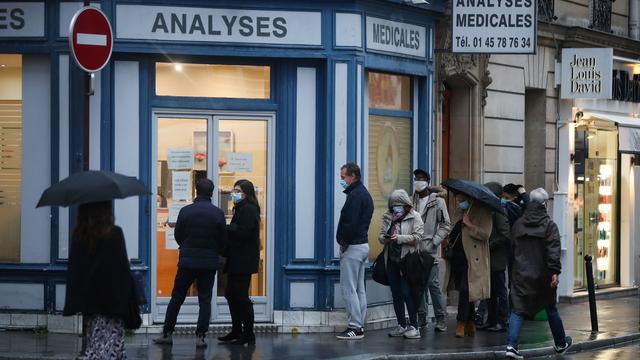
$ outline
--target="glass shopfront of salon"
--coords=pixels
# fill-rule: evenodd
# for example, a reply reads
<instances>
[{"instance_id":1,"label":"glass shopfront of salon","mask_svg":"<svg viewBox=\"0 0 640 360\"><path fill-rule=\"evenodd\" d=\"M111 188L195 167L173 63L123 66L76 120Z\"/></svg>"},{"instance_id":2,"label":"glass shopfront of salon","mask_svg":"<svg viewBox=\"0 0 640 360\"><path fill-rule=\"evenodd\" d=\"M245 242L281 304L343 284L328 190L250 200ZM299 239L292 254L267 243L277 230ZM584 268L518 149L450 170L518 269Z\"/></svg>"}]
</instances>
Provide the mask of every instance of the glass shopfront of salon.
<instances>
[{"instance_id":1,"label":"glass shopfront of salon","mask_svg":"<svg viewBox=\"0 0 640 360\"><path fill-rule=\"evenodd\" d=\"M574 287L578 289L586 288L587 284L586 280L584 256L588 254L593 257L593 265L594 281L597 286L615 285L618 281L619 224L618 161L618 133L615 124L611 122L597 120L589 124L577 127L575 133L575 151L574 160L575 170L573 202L574 210L574 243L575 247L574 266Z\"/></svg>"},{"instance_id":2,"label":"glass shopfront of salon","mask_svg":"<svg viewBox=\"0 0 640 360\"><path fill-rule=\"evenodd\" d=\"M271 173L272 139L271 132L274 114L248 111L211 111L191 109L154 109L153 118L155 178L154 183L157 194L155 205L155 270L154 293L155 303L154 320L162 322L170 298L176 272L179 250L174 235L176 219L181 208L191 203L195 196L195 182L201 178L210 178L215 184L213 203L223 209L228 224L233 216L232 188L237 180L247 179L253 182L261 208L260 255L259 272L251 278L250 294L255 305L256 321L270 321L270 306L267 291L269 285L268 268L272 259L272 237L269 230L272 226L270 201L272 194L269 190ZM268 99L270 95L270 66L200 64L156 63L156 96L251 99ZM224 295L226 276L219 272L214 289L213 319L224 322L231 320ZM195 322L198 312L197 289L195 283L189 290L178 322Z\"/></svg>"}]
</instances>

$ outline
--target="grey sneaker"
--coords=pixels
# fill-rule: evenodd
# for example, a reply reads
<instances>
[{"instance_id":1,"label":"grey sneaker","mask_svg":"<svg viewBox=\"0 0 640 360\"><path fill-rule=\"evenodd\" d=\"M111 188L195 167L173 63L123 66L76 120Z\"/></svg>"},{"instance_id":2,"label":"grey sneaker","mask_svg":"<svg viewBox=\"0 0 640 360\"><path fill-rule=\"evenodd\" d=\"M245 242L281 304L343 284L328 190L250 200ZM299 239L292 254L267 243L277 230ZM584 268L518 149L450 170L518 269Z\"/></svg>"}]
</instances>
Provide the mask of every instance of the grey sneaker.
<instances>
[{"instance_id":1,"label":"grey sneaker","mask_svg":"<svg viewBox=\"0 0 640 360\"><path fill-rule=\"evenodd\" d=\"M446 323L444 319L438 319L435 326L435 330L439 332L445 332L447 329Z\"/></svg>"},{"instance_id":2,"label":"grey sneaker","mask_svg":"<svg viewBox=\"0 0 640 360\"><path fill-rule=\"evenodd\" d=\"M408 326L406 329L406 330L403 335L405 339L420 339L421 337L420 331L414 327L412 326Z\"/></svg>"},{"instance_id":3,"label":"grey sneaker","mask_svg":"<svg viewBox=\"0 0 640 360\"><path fill-rule=\"evenodd\" d=\"M506 350L506 354L505 354L507 358L520 360L524 359L524 358L517 349L511 346L507 346Z\"/></svg>"},{"instance_id":4,"label":"grey sneaker","mask_svg":"<svg viewBox=\"0 0 640 360\"><path fill-rule=\"evenodd\" d=\"M197 335L196 340L196 348L205 348L207 347L207 343L205 341L205 336L203 335Z\"/></svg>"},{"instance_id":5,"label":"grey sneaker","mask_svg":"<svg viewBox=\"0 0 640 360\"><path fill-rule=\"evenodd\" d=\"M163 334L159 337L154 339L153 340L154 343L160 345L172 345L173 341L172 340L172 334L170 333L168 334Z\"/></svg>"},{"instance_id":6,"label":"grey sneaker","mask_svg":"<svg viewBox=\"0 0 640 360\"><path fill-rule=\"evenodd\" d=\"M387 334L389 335L387 336L394 337L402 337L406 331L406 328L403 327L399 325Z\"/></svg>"}]
</instances>

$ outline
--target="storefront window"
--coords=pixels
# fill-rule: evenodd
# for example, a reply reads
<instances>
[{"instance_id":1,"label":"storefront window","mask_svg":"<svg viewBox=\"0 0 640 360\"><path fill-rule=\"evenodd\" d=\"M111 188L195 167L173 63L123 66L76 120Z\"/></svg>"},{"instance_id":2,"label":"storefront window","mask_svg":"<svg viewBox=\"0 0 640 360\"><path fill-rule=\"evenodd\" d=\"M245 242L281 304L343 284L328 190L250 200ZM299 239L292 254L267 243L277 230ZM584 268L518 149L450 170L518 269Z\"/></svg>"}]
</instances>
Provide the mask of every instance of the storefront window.
<instances>
[{"instance_id":1,"label":"storefront window","mask_svg":"<svg viewBox=\"0 0 640 360\"><path fill-rule=\"evenodd\" d=\"M0 105L0 229L3 229L0 238L0 262L20 262L21 191L22 181L21 176L22 164L22 55L12 55L0 54Z\"/></svg>"},{"instance_id":2,"label":"storefront window","mask_svg":"<svg viewBox=\"0 0 640 360\"><path fill-rule=\"evenodd\" d=\"M198 97L266 99L270 98L270 66L231 65L172 63L156 63L156 95L163 96L175 96Z\"/></svg>"},{"instance_id":3,"label":"storefront window","mask_svg":"<svg viewBox=\"0 0 640 360\"><path fill-rule=\"evenodd\" d=\"M618 205L618 163L617 155L618 151L617 134L615 127L607 128L586 127L576 129L575 192L574 197L575 217L574 222L575 234L574 239L576 252L574 270L576 275L574 285L577 289L586 287L586 277L584 269L584 256L588 254L593 257L594 277L596 285L608 285L616 283L617 279L618 219L617 213Z\"/></svg>"},{"instance_id":4,"label":"storefront window","mask_svg":"<svg viewBox=\"0 0 640 360\"><path fill-rule=\"evenodd\" d=\"M368 187L374 202L374 213L369 231L370 259L374 259L383 248L378 241L378 235L381 226L383 213L387 210L389 196L395 189L403 189L409 192L411 183L412 145L412 120L403 113L397 114L401 116L376 115L376 109L410 111L410 77L378 73L369 73L369 96L370 114L368 120L368 158L367 177Z\"/></svg>"}]
</instances>

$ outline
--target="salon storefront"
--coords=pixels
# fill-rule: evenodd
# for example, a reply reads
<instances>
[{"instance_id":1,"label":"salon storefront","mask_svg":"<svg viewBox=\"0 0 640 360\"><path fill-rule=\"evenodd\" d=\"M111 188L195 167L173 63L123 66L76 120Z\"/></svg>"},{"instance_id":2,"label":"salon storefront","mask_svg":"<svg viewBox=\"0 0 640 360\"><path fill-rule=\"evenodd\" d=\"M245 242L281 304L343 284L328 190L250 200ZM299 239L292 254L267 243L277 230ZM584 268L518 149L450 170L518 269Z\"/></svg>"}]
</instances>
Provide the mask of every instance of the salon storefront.
<instances>
[{"instance_id":1,"label":"salon storefront","mask_svg":"<svg viewBox=\"0 0 640 360\"><path fill-rule=\"evenodd\" d=\"M592 255L594 280L597 288L637 286L639 279L640 242L638 214L640 203L640 109L639 64L632 59L614 56L612 49L580 49L564 48L562 55L562 70L561 93L560 116L563 121L559 126L559 187L556 210L567 205L566 212L554 212L556 220L566 232L563 238L563 272L566 281L560 295L566 295L587 288L584 255Z\"/></svg>"},{"instance_id":2,"label":"salon storefront","mask_svg":"<svg viewBox=\"0 0 640 360\"><path fill-rule=\"evenodd\" d=\"M147 300L144 319L147 331L163 320L175 275L178 249L172 233L178 211L193 200L195 180L206 176L217 184L213 201L231 218L230 190L237 179L247 178L255 184L262 210L260 271L253 276L250 290L258 320L280 331L329 331L345 322L342 308L335 230L344 195L339 186L339 166L348 161L358 162L377 207L370 233L377 233L378 219L393 188L411 189L411 168L432 168L431 149L434 23L443 10L438 2L416 6L400 1L334 1L215 2L183 1L104 1L95 3L111 20L115 42L111 62L91 79L89 168L111 170L140 178L153 190L154 196L115 201L116 223L123 228L133 269L145 275ZM64 284L69 234L73 228L75 209L34 209L41 191L52 183L82 169L83 150L82 119L82 74L67 49L68 23L81 2L34 1L0 4L0 10L7 7L7 26L0 26L0 199L0 326L48 326L51 331L78 331L78 320L59 317L64 301ZM367 321L382 327L391 311L389 290L367 280L367 293L372 310ZM231 320L223 293L225 276L217 277L212 324ZM178 323L191 324L197 319L197 294L194 287L185 303ZM372 258L380 249L371 236Z\"/></svg>"}]
</instances>

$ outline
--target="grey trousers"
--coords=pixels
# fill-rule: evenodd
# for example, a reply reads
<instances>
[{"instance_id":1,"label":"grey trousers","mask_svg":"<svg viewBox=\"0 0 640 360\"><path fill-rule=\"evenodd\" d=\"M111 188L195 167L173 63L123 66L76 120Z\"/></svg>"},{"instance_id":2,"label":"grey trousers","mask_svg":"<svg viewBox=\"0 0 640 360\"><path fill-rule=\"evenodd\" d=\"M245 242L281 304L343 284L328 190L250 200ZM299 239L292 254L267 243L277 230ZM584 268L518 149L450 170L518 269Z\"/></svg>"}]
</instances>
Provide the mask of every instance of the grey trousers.
<instances>
[{"instance_id":1,"label":"grey trousers","mask_svg":"<svg viewBox=\"0 0 640 360\"><path fill-rule=\"evenodd\" d=\"M341 254L340 265L340 283L343 297L348 318L348 327L358 329L364 327L364 323L366 315L367 304L365 288L365 267L369 252L369 244L358 244L349 246L346 251Z\"/></svg>"},{"instance_id":2,"label":"grey trousers","mask_svg":"<svg viewBox=\"0 0 640 360\"><path fill-rule=\"evenodd\" d=\"M439 266L438 261L435 261L432 267L427 288L421 293L421 298L418 304L418 310L419 318L425 319L428 315L427 300L427 293L430 294L435 316L438 320L444 319L446 315L446 305L444 302L444 298L439 281Z\"/></svg>"}]
</instances>

